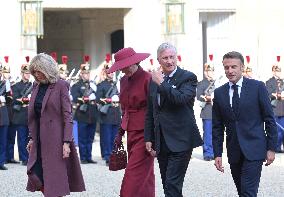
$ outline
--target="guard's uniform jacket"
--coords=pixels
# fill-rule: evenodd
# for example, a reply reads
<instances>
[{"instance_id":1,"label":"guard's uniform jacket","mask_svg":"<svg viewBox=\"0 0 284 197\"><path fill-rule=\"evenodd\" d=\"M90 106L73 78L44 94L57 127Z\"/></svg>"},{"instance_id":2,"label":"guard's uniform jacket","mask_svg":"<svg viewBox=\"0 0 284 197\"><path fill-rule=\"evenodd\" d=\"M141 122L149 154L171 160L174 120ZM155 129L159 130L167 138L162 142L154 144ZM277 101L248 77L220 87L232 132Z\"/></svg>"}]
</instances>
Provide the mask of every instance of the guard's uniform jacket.
<instances>
[{"instance_id":1,"label":"guard's uniform jacket","mask_svg":"<svg viewBox=\"0 0 284 197\"><path fill-rule=\"evenodd\" d=\"M8 102L8 106L11 102L12 103L11 91L7 92L6 91L6 87L5 89L6 84L5 81L0 81L0 90L2 90L2 87L4 91L3 92L0 96L4 96L6 101L6 102L0 102L0 126L8 126L9 124L9 115L7 105Z\"/></svg>"},{"instance_id":2,"label":"guard's uniform jacket","mask_svg":"<svg viewBox=\"0 0 284 197\"><path fill-rule=\"evenodd\" d=\"M203 80L198 83L197 88L197 99L202 102L204 102L204 99L200 96L205 95L206 90L209 86L210 85L210 81L208 79L204 78ZM200 118L205 119L212 119L212 106L211 102L206 102L205 106L201 110Z\"/></svg>"},{"instance_id":3,"label":"guard's uniform jacket","mask_svg":"<svg viewBox=\"0 0 284 197\"><path fill-rule=\"evenodd\" d=\"M95 94L95 91L91 89L90 85L90 82L83 82L83 80L80 80L72 86L71 90L71 94L73 98L73 102L76 106L75 112L74 119L80 122L88 123L89 124L96 123L98 111L97 110L97 106L95 101L89 101L85 103L80 99L84 96L88 96L93 93ZM85 105L85 107L82 107L82 105Z\"/></svg>"},{"instance_id":4,"label":"guard's uniform jacket","mask_svg":"<svg viewBox=\"0 0 284 197\"><path fill-rule=\"evenodd\" d=\"M268 92L270 96L271 101L276 99L272 94L272 93L276 93L277 91L278 86L277 83L278 83L276 78L275 77L271 77L266 83L266 87ZM275 116L284 116L284 100L278 100L275 107L273 107L273 111ZM282 88L283 84L283 80L281 80L280 85Z\"/></svg>"},{"instance_id":5,"label":"guard's uniform jacket","mask_svg":"<svg viewBox=\"0 0 284 197\"><path fill-rule=\"evenodd\" d=\"M13 96L13 106L12 104L13 110L13 114L11 122L16 125L27 125L28 121L28 116L27 118L28 112L28 105L29 101L28 97L31 93L32 87L32 83L30 82L25 82L21 80L21 81L12 86ZM23 102L16 100L19 99L23 99L21 98L26 97L21 101Z\"/></svg>"},{"instance_id":6,"label":"guard's uniform jacket","mask_svg":"<svg viewBox=\"0 0 284 197\"><path fill-rule=\"evenodd\" d=\"M107 114L98 113L101 115L99 115L100 123L106 124L119 125L120 125L121 121L121 113L120 106L113 106L113 105L109 107ZM110 88L114 85L114 88L111 95L109 96L111 97L114 95L119 95L116 85L112 84L114 83L108 80L105 80L98 84L97 88L97 97L96 99L99 104L101 98L107 98L107 96L106 94Z\"/></svg>"}]
</instances>

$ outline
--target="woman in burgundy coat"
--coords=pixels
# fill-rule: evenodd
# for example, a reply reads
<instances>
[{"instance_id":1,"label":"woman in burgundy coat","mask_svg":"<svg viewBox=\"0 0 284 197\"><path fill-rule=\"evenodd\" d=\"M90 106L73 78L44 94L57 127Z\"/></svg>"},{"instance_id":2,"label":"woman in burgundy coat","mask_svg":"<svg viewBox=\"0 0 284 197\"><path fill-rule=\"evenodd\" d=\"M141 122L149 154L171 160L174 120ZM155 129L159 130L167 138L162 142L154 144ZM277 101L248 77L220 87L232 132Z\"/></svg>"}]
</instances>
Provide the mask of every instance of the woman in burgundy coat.
<instances>
[{"instance_id":1,"label":"woman in burgundy coat","mask_svg":"<svg viewBox=\"0 0 284 197\"><path fill-rule=\"evenodd\" d=\"M72 134L72 122L71 104L69 94L69 86L67 82L59 79L59 74L57 64L51 56L41 53L33 58L30 64L30 71L36 80L30 100L28 111L28 119L29 135L30 139L27 148L29 152L29 157L27 167L28 181L27 186L27 190L32 192L41 190L45 197L55 197L68 195L71 192L78 192L85 191L85 186Z\"/></svg>"},{"instance_id":2,"label":"woman in burgundy coat","mask_svg":"<svg viewBox=\"0 0 284 197\"><path fill-rule=\"evenodd\" d=\"M151 54L145 53L137 53L131 48L124 48L117 52L114 57L116 61L108 71L110 73L120 70L125 74L120 81L120 100L122 112L122 121L121 126L122 130L120 130L119 134L116 138L116 143L119 143L124 133L123 130L127 132L128 163L125 172L121 187L120 196L123 197L155 197L154 158L146 151L144 137L144 126L148 89L149 83L151 79L151 75L140 67L139 63L148 57Z\"/></svg>"}]
</instances>

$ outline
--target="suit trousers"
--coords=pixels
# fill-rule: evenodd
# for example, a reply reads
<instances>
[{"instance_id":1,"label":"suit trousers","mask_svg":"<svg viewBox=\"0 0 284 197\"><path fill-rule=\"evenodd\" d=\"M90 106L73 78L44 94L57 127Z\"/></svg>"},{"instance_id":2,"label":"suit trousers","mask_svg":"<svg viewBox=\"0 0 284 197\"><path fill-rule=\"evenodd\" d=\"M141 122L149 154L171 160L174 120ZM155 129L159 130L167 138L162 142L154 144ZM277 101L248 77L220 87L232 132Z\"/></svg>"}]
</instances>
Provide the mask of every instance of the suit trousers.
<instances>
[{"instance_id":1,"label":"suit trousers","mask_svg":"<svg viewBox=\"0 0 284 197\"><path fill-rule=\"evenodd\" d=\"M245 158L242 152L241 155L239 162L230 164L231 173L238 192L238 195L242 197L256 197L257 195L260 180L262 168L263 160L250 161Z\"/></svg>"},{"instance_id":2,"label":"suit trousers","mask_svg":"<svg viewBox=\"0 0 284 197\"><path fill-rule=\"evenodd\" d=\"M178 152L174 152L170 151L167 145L163 136L162 134L161 136L160 151L157 157L159 164L160 171L165 197L182 197L182 191L184 179L187 169L191 157L192 151L192 149L187 151Z\"/></svg>"}]
</instances>

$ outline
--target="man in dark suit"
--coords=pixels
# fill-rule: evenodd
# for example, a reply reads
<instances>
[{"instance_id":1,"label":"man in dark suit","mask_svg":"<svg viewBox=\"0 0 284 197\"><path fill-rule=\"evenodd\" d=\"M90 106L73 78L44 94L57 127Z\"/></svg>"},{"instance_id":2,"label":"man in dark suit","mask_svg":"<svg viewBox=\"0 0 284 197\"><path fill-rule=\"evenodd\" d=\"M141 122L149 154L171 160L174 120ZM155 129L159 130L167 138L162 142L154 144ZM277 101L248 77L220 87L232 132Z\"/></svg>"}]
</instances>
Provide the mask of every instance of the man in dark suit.
<instances>
[{"instance_id":1,"label":"man in dark suit","mask_svg":"<svg viewBox=\"0 0 284 197\"><path fill-rule=\"evenodd\" d=\"M145 126L145 134L146 150L154 156L157 154L164 191L166 197L182 197L182 188L184 179L193 148L202 145L202 140L196 124L193 107L196 95L197 77L193 73L177 67L177 55L176 48L172 45L168 43L164 43L159 46L157 52L158 62L160 63L162 71L156 71L152 72L152 80L150 84L150 92L148 98Z\"/></svg>"},{"instance_id":2,"label":"man in dark suit","mask_svg":"<svg viewBox=\"0 0 284 197\"><path fill-rule=\"evenodd\" d=\"M275 158L275 153L277 137L276 126L272 109L267 91L263 82L243 77L242 72L244 68L244 57L238 52L233 51L228 53L223 56L223 64L226 76L230 81L215 90L214 94L212 114L213 122L213 126L212 130L213 134L213 147L216 167L218 171L225 172L222 163L222 159L224 135L224 131L226 131L226 137L228 161L230 165L232 176L238 191L239 196L246 196L253 197L257 196L263 162L266 160L266 166L271 164Z\"/></svg>"}]
</instances>

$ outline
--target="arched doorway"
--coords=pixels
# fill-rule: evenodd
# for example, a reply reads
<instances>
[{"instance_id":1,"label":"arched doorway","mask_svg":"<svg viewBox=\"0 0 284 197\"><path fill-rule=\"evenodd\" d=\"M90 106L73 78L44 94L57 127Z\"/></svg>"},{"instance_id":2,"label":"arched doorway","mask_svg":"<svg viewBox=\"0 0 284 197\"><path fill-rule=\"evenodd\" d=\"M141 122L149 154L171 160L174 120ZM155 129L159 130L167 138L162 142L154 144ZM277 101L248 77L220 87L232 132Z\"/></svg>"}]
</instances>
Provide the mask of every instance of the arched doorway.
<instances>
[{"instance_id":1,"label":"arched doorway","mask_svg":"<svg viewBox=\"0 0 284 197\"><path fill-rule=\"evenodd\" d=\"M121 30L117 30L111 33L111 53L113 54L117 52L119 50L123 48L124 48L124 30L120 29Z\"/></svg>"}]
</instances>

